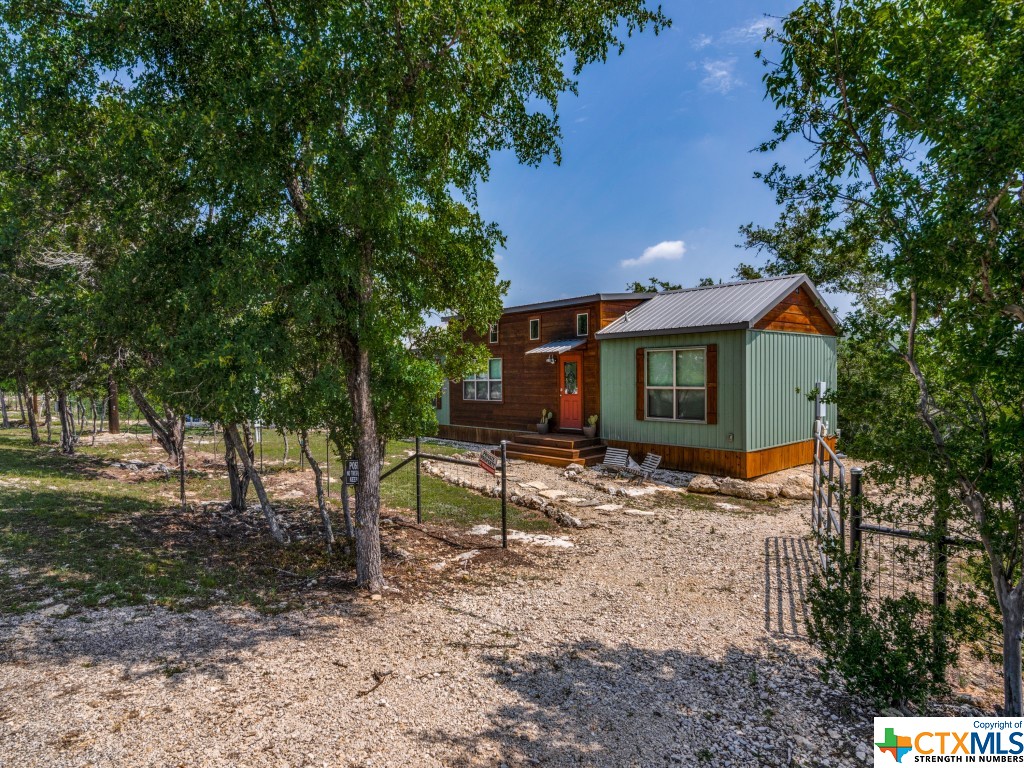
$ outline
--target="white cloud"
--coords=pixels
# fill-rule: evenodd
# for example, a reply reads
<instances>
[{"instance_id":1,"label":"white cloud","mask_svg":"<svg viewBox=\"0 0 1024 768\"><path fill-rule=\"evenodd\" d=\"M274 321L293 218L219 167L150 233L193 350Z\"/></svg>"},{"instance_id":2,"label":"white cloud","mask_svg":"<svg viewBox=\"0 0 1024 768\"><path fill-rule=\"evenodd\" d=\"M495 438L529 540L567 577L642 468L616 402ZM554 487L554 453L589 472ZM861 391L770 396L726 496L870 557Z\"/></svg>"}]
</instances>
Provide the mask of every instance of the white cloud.
<instances>
[{"instance_id":1,"label":"white cloud","mask_svg":"<svg viewBox=\"0 0 1024 768\"><path fill-rule=\"evenodd\" d=\"M736 57L726 59L706 60L702 62L702 68L704 72L704 76L700 82L701 88L708 91L726 94L744 83L735 74Z\"/></svg>"},{"instance_id":2,"label":"white cloud","mask_svg":"<svg viewBox=\"0 0 1024 768\"><path fill-rule=\"evenodd\" d=\"M621 266L625 268L642 265L661 260L678 260L685 254L686 248L683 240L663 241L645 249L640 257L631 259L626 259L621 262Z\"/></svg>"},{"instance_id":3,"label":"white cloud","mask_svg":"<svg viewBox=\"0 0 1024 768\"><path fill-rule=\"evenodd\" d=\"M712 44L713 38L706 34L700 33L693 41L693 46L695 50L700 50Z\"/></svg>"},{"instance_id":4,"label":"white cloud","mask_svg":"<svg viewBox=\"0 0 1024 768\"><path fill-rule=\"evenodd\" d=\"M751 21L744 25L732 28L723 33L722 38L725 42L736 43L748 42L762 39L766 31L771 25L771 21L766 18L759 18Z\"/></svg>"}]
</instances>

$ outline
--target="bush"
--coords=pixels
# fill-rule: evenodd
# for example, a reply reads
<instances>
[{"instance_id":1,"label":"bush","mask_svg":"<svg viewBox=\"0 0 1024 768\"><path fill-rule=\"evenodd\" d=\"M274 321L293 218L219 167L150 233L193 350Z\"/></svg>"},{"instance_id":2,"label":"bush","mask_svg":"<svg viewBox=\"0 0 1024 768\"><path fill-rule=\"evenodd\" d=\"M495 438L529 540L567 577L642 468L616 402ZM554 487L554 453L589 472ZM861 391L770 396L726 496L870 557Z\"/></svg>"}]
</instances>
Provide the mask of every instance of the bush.
<instances>
[{"instance_id":1,"label":"bush","mask_svg":"<svg viewBox=\"0 0 1024 768\"><path fill-rule=\"evenodd\" d=\"M904 706L911 703L921 707L929 697L946 691L945 669L957 659L949 639L950 617L934 615L933 607L910 593L871 604L863 597L870 587L856 579L851 556L835 551L830 557L830 568L812 578L808 595L811 613L810 634L825 656L823 675L827 682L833 675L841 678L851 693L868 697L878 706Z\"/></svg>"}]
</instances>

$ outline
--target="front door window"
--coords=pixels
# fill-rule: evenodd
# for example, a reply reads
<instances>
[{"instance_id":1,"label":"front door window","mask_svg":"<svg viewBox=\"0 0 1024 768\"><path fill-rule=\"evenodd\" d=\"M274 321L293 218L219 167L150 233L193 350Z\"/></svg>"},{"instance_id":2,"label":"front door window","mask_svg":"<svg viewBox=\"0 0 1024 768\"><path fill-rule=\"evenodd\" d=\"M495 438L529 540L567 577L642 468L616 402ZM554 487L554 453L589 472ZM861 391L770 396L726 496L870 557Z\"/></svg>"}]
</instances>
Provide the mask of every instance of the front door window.
<instances>
[{"instance_id":1,"label":"front door window","mask_svg":"<svg viewBox=\"0 0 1024 768\"><path fill-rule=\"evenodd\" d=\"M564 380L564 386L563 388L564 394L571 395L577 394L578 390L577 368L578 364L575 362L563 362Z\"/></svg>"}]
</instances>

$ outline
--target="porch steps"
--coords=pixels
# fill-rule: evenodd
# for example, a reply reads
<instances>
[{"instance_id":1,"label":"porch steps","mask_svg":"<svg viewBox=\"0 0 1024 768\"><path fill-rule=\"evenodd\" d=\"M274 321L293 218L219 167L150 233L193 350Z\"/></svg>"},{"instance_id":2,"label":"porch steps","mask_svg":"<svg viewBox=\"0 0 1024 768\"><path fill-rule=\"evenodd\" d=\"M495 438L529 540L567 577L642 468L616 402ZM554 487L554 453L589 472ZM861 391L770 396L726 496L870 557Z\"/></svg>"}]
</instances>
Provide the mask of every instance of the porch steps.
<instances>
[{"instance_id":1,"label":"porch steps","mask_svg":"<svg viewBox=\"0 0 1024 768\"><path fill-rule=\"evenodd\" d=\"M589 466L601 463L605 453L605 444L599 438L587 438L577 434L555 433L543 435L535 433L520 433L506 446L507 456L511 458L562 467L575 463Z\"/></svg>"}]
</instances>

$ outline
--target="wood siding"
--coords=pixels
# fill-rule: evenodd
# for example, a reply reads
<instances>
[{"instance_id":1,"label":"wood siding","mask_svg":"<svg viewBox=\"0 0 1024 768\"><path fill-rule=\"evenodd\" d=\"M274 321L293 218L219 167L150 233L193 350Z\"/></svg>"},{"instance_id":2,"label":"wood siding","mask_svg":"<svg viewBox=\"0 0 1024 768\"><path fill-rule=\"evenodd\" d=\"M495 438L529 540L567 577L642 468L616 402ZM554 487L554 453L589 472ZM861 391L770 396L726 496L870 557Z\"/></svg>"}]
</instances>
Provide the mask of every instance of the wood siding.
<instances>
[{"instance_id":1,"label":"wood siding","mask_svg":"<svg viewBox=\"0 0 1024 768\"><path fill-rule=\"evenodd\" d=\"M606 441L609 446L627 449L637 462L642 461L647 452L662 455L663 468L744 479L752 479L774 472L810 463L813 457L813 439L756 451L748 452L612 440ZM834 450L835 444L834 437L829 442Z\"/></svg>"},{"instance_id":2,"label":"wood siding","mask_svg":"<svg viewBox=\"0 0 1024 768\"><path fill-rule=\"evenodd\" d=\"M755 329L762 330L835 336L836 332L826 317L818 307L815 299L805 288L801 287L787 296L771 310L755 325Z\"/></svg>"},{"instance_id":3,"label":"wood siding","mask_svg":"<svg viewBox=\"0 0 1024 768\"><path fill-rule=\"evenodd\" d=\"M576 336L576 314L589 313L587 342L574 350L582 355L582 373L580 377L583 399L583 419L600 412L600 346L593 335L628 309L639 305L643 299L611 302L593 302L540 310L504 313L498 324L498 343L489 344L486 336L471 335L469 340L487 346L491 357L502 359L502 401L463 400L462 382L451 382L449 396L449 422L453 427L462 426L495 430L534 431L543 408L555 412L552 429L560 429L560 366L545 363L546 355L526 355L527 350L558 340L582 338ZM529 320L540 318L540 340L529 339Z\"/></svg>"}]
</instances>

